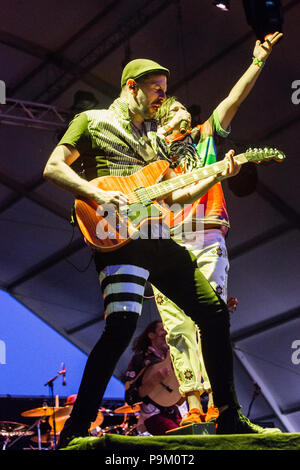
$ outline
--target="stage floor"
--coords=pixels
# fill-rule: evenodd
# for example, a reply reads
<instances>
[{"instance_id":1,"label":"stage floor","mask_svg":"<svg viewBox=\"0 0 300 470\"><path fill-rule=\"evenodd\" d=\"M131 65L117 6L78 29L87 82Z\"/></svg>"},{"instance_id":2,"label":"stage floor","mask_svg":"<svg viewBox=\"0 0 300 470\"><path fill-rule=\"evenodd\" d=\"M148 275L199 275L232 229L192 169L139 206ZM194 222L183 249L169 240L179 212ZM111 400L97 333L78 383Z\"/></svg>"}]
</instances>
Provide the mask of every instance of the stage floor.
<instances>
[{"instance_id":1,"label":"stage floor","mask_svg":"<svg viewBox=\"0 0 300 470\"><path fill-rule=\"evenodd\" d=\"M146 453L149 451L155 452L174 451L189 451L218 450L222 451L227 450L257 450L262 451L273 450L300 450L300 433L284 433L280 434L256 435L251 434L235 435L171 436L127 436L108 434L101 437L93 437L77 438L71 441L66 449L60 450L86 450L110 451Z\"/></svg>"}]
</instances>

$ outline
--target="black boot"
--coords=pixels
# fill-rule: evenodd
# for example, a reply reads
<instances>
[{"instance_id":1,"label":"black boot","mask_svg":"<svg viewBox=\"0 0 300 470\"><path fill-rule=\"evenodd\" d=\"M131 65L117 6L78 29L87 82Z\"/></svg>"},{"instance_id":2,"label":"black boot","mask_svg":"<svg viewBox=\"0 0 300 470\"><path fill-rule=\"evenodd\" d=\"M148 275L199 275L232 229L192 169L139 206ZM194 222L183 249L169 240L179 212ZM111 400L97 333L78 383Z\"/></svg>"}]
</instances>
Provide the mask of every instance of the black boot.
<instances>
[{"instance_id":1,"label":"black boot","mask_svg":"<svg viewBox=\"0 0 300 470\"><path fill-rule=\"evenodd\" d=\"M88 358L76 400L69 418L66 422L60 436L57 448L65 448L74 437L84 437L89 435L90 423L96 419L103 396L116 365L121 356L129 344L135 330L139 315L134 312L125 313L119 312L110 314L106 322L105 328L99 340L91 352Z\"/></svg>"},{"instance_id":2,"label":"black boot","mask_svg":"<svg viewBox=\"0 0 300 470\"><path fill-rule=\"evenodd\" d=\"M225 434L256 434L281 433L282 431L277 428L264 428L251 422L248 418L242 415L240 409L232 408L228 408L220 413L216 423L217 425L216 433L220 435Z\"/></svg>"},{"instance_id":3,"label":"black boot","mask_svg":"<svg viewBox=\"0 0 300 470\"><path fill-rule=\"evenodd\" d=\"M56 450L60 450L66 448L72 440L76 438L77 437L87 437L89 434L89 424L83 425L77 425L73 423L71 418L68 418L68 419L65 423L64 427L60 434L57 446L56 445Z\"/></svg>"}]
</instances>

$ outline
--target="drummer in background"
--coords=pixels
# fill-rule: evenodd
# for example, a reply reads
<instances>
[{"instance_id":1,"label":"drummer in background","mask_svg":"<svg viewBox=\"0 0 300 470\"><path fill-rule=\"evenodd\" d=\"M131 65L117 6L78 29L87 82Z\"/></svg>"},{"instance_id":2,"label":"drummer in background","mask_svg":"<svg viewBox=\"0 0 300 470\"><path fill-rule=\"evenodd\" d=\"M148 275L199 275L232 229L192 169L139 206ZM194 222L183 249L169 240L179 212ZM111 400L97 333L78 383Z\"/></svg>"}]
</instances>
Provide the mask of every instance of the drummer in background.
<instances>
[{"instance_id":1,"label":"drummer in background","mask_svg":"<svg viewBox=\"0 0 300 470\"><path fill-rule=\"evenodd\" d=\"M168 364L162 364L150 378L144 377L145 372L149 367L159 363L166 359L168 351L168 346L166 342L166 332L161 321L157 320L149 324L142 334L134 340L132 349L134 353L131 359L125 375L125 401L130 405L141 402L140 413L137 428L140 432L147 432L152 435L163 435L168 431L178 427L182 418L181 414L177 405L167 407L163 407L151 400L148 396L157 384L161 383L168 376L172 373L172 367L171 362Z\"/></svg>"}]
</instances>

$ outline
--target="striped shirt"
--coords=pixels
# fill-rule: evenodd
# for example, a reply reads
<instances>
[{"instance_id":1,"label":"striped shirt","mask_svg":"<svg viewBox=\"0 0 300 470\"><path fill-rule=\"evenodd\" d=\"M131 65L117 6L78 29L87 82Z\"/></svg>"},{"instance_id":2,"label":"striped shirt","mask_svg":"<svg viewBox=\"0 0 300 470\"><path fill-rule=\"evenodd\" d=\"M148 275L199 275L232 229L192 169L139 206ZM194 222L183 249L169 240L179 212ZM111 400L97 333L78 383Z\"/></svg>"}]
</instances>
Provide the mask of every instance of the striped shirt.
<instances>
[{"instance_id":1,"label":"striped shirt","mask_svg":"<svg viewBox=\"0 0 300 470\"><path fill-rule=\"evenodd\" d=\"M88 180L105 175L126 176L133 174L149 163L156 160L168 159L168 148L164 140L156 134L157 124L155 120L148 120L143 122L143 131L139 132L131 123L127 101L121 98L117 98L108 109L99 109L85 111L75 116L58 145L67 144L72 146L78 150L80 157L74 165L80 175Z\"/></svg>"}]
</instances>

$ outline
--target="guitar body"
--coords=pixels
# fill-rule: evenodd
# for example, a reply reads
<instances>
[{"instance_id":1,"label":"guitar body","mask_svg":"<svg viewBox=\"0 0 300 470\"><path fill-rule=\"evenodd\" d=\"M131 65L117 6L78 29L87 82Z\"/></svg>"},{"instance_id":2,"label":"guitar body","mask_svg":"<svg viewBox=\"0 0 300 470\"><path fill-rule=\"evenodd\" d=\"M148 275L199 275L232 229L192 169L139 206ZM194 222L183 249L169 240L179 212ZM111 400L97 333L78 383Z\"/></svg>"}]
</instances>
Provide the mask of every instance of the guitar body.
<instances>
[{"instance_id":1,"label":"guitar body","mask_svg":"<svg viewBox=\"0 0 300 470\"><path fill-rule=\"evenodd\" d=\"M182 397L179 391L179 386L178 381L175 375L169 352L165 360L151 366L146 370L143 376L143 381L151 382L151 378L154 377L159 369L166 366L168 367L170 371L169 375L160 382L153 386L153 388L150 393L147 394L151 400L161 406L165 407L169 407L174 405L178 403L182 398Z\"/></svg>"},{"instance_id":2,"label":"guitar body","mask_svg":"<svg viewBox=\"0 0 300 470\"><path fill-rule=\"evenodd\" d=\"M105 191L119 191L128 196L130 202L129 206L130 214L121 214L113 205L101 206L97 205L93 200L87 199L75 199L75 213L79 227L87 243L97 249L104 252L116 250L126 244L136 236L139 236L139 230L151 221L157 221L161 222L167 219L170 212L167 208L160 205L155 200L148 204L141 203L136 193L136 189L142 187L148 187L156 183L162 178L169 168L168 161L157 161L148 165L132 175L123 177L113 176L106 176L93 179L90 183Z\"/></svg>"},{"instance_id":3,"label":"guitar body","mask_svg":"<svg viewBox=\"0 0 300 470\"><path fill-rule=\"evenodd\" d=\"M163 225L169 228L175 228L186 222L192 213L193 204L188 204L184 210L180 206L170 210L165 203L158 202L178 188L186 187L210 176L218 174L226 167L224 160L183 175L175 177L165 181L160 181L166 173L169 168L168 162L162 160L151 163L132 175L123 177L113 176L107 176L94 179L90 183L105 191L119 191L127 196L128 204L118 209L111 203L101 206L91 199L75 199L75 213L79 227L87 243L94 248L104 252L118 249L134 238L149 238L148 228L150 224L151 238L157 238ZM280 161L285 160L285 155L275 149L258 149L254 148L234 157L241 164L250 161L258 162L273 159Z\"/></svg>"}]
</instances>

